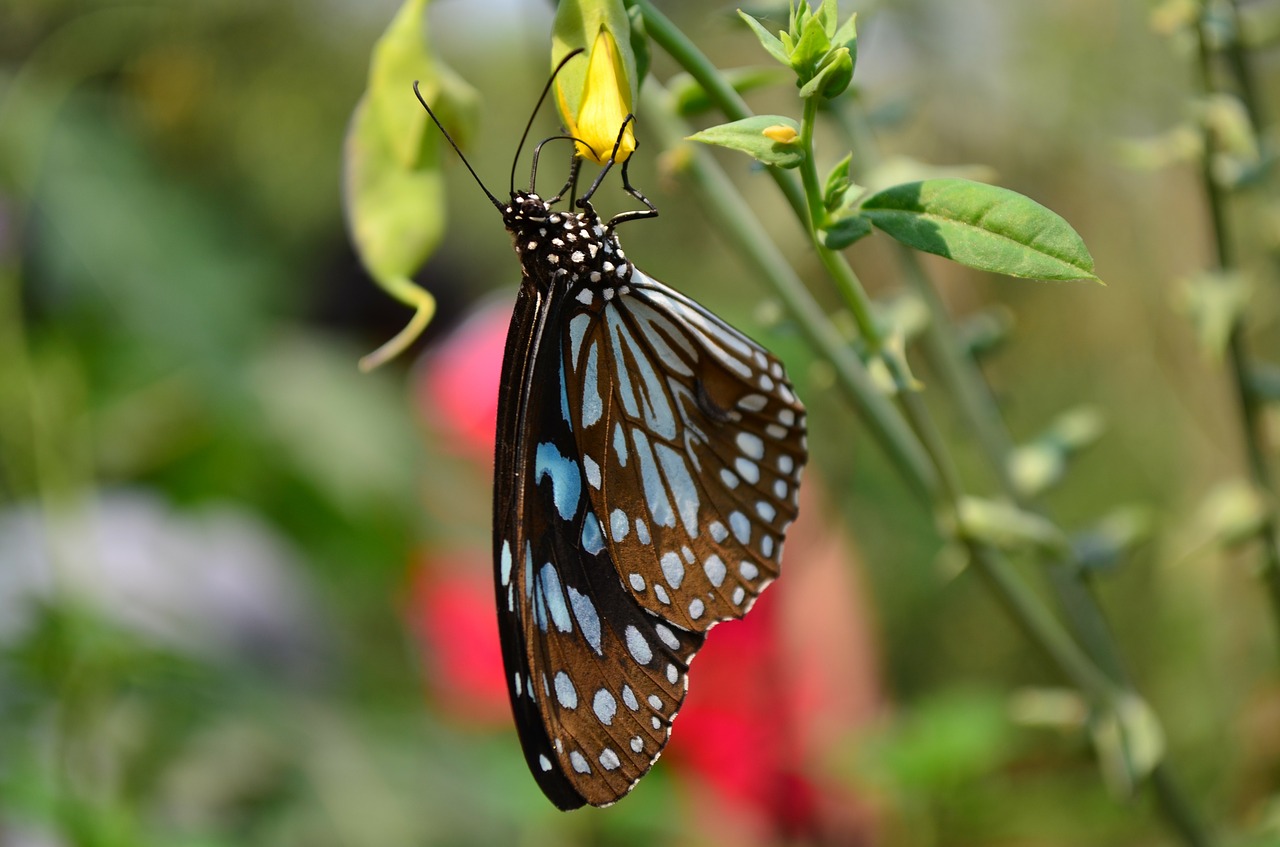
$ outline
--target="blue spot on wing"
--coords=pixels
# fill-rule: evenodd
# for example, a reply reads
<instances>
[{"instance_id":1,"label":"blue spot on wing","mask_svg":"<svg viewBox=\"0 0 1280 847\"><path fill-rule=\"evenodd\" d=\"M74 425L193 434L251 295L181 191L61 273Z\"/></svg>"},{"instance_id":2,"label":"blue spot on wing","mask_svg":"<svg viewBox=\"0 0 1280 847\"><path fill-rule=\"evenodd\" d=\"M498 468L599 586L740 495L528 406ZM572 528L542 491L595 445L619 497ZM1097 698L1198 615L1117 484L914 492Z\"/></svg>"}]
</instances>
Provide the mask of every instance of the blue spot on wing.
<instances>
[{"instance_id":1,"label":"blue spot on wing","mask_svg":"<svg viewBox=\"0 0 1280 847\"><path fill-rule=\"evenodd\" d=\"M563 420L572 429L566 380L566 373L562 364L559 370L561 411Z\"/></svg>"},{"instance_id":2,"label":"blue spot on wing","mask_svg":"<svg viewBox=\"0 0 1280 847\"><path fill-rule=\"evenodd\" d=\"M547 442L539 444L536 450L534 476L535 485L540 483L544 475L551 478L553 498L557 511L564 520L571 520L576 512L581 494L581 475L578 465L573 459L562 456L554 444Z\"/></svg>"},{"instance_id":3,"label":"blue spot on wing","mask_svg":"<svg viewBox=\"0 0 1280 847\"><path fill-rule=\"evenodd\" d=\"M600 523L593 513L588 512L584 520L581 539L583 549L590 555L596 555L602 551L604 546Z\"/></svg>"}]
</instances>

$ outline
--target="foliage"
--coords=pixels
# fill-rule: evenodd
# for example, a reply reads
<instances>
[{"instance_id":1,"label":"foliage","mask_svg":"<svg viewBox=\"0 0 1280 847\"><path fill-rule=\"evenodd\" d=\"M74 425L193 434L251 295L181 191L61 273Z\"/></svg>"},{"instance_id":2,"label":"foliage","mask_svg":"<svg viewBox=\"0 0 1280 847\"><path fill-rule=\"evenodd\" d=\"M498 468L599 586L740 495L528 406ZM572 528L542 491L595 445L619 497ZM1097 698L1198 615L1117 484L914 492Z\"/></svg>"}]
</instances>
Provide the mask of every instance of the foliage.
<instances>
[{"instance_id":1,"label":"foliage","mask_svg":"<svg viewBox=\"0 0 1280 847\"><path fill-rule=\"evenodd\" d=\"M496 365L516 272L496 215L413 97L412 79L488 186L504 190L511 154L550 65L549 34L575 31L546 4L404 4L396 15L351 4L131 4L20 0L0 8L0 843L89 845L834 843L945 844L1270 844L1278 837L1276 623L1280 592L1275 513L1276 209L1272 128L1280 82L1262 57L1275 35L1275 3L1185 0L1144 4L905 3L795 4L776 17L638 0L603 18L621 59L612 68L638 115L632 178L662 209L660 220L624 231L628 254L783 353L812 414L811 519L769 606L711 636L665 762L617 808L562 815L547 807L526 775L492 671L487 480ZM358 266L417 315L377 363L425 332L427 353L360 376L354 363L405 323ZM565 158L546 154L542 178L561 184ZM1015 278L1095 281L1034 286ZM555 134L544 114L530 138Z\"/></svg>"}]
</instances>

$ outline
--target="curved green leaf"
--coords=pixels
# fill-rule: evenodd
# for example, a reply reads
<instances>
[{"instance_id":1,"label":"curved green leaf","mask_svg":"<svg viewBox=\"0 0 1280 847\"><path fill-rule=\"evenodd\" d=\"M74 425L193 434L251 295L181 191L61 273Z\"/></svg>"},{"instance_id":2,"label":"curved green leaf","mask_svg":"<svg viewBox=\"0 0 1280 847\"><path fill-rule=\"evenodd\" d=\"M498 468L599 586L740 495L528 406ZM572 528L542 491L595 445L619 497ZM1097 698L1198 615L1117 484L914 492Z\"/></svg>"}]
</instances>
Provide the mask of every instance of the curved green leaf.
<instances>
[{"instance_id":1,"label":"curved green leaf","mask_svg":"<svg viewBox=\"0 0 1280 847\"><path fill-rule=\"evenodd\" d=\"M367 98L362 98L353 114L346 139L344 155L344 205L350 231L362 263L379 284L394 296L411 305L417 305L417 298L407 299L401 287L405 279L417 271L439 244L444 228L444 186L437 153L419 167L404 167L394 152L391 139L386 135ZM408 103L406 110L417 104Z\"/></svg>"},{"instance_id":2,"label":"curved green leaf","mask_svg":"<svg viewBox=\"0 0 1280 847\"><path fill-rule=\"evenodd\" d=\"M787 168L799 167L805 154L798 144L781 143L764 134L766 130L775 127L788 127L798 135L800 125L791 118L773 115L757 115L745 119L715 126L689 136L689 140L741 151L766 164Z\"/></svg>"},{"instance_id":3,"label":"curved green leaf","mask_svg":"<svg viewBox=\"0 0 1280 847\"><path fill-rule=\"evenodd\" d=\"M1097 280L1093 260L1080 237L1063 218L1031 199L1010 190L968 180L949 178L922 181L895 186L865 199L861 211L873 224L900 242L920 250L953 259L967 266L1017 277L1050 280Z\"/></svg>"},{"instance_id":4,"label":"curved green leaf","mask_svg":"<svg viewBox=\"0 0 1280 847\"><path fill-rule=\"evenodd\" d=\"M434 70L425 45L425 14L426 0L406 0L375 45L371 56L366 96L372 119L378 121L380 133L388 140L391 151L404 168L418 166L431 157L436 135L424 110L410 107L414 103L411 83L420 79L429 102L433 100L430 89L434 88Z\"/></svg>"},{"instance_id":5,"label":"curved green leaf","mask_svg":"<svg viewBox=\"0 0 1280 847\"><path fill-rule=\"evenodd\" d=\"M789 64L788 52L780 39L771 33L756 19L739 9L738 14L748 25L756 35L764 49L779 62L785 65Z\"/></svg>"}]
</instances>

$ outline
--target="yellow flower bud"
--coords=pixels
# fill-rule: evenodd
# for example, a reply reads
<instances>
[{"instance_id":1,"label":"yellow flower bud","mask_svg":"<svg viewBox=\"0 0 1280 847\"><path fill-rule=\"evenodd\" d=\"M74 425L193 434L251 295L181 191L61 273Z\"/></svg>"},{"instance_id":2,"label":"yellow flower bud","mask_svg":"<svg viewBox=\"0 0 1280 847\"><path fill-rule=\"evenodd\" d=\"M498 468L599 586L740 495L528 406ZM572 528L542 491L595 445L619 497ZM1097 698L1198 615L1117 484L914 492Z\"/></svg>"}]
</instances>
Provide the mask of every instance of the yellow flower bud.
<instances>
[{"instance_id":1,"label":"yellow flower bud","mask_svg":"<svg viewBox=\"0 0 1280 847\"><path fill-rule=\"evenodd\" d=\"M797 131L791 127L780 124L765 128L762 132L763 135L777 143L784 144L791 144L798 136Z\"/></svg>"},{"instance_id":2,"label":"yellow flower bud","mask_svg":"<svg viewBox=\"0 0 1280 847\"><path fill-rule=\"evenodd\" d=\"M558 103L569 133L584 142L576 145L580 155L599 164L608 162L624 120L632 111L630 87L614 37L601 26L590 52L589 64L577 112L573 114L568 105L570 101L561 82L557 80L556 91ZM624 162L634 150L636 145L632 127L628 125L616 154L616 162Z\"/></svg>"}]
</instances>

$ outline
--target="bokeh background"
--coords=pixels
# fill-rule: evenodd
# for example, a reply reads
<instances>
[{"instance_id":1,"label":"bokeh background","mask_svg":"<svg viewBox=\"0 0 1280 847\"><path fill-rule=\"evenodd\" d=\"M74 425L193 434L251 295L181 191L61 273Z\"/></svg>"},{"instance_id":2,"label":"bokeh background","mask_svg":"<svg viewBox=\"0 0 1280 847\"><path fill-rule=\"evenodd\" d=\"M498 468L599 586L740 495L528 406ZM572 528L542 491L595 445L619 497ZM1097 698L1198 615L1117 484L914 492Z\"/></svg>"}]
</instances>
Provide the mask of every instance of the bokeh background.
<instances>
[{"instance_id":1,"label":"bokeh background","mask_svg":"<svg viewBox=\"0 0 1280 847\"><path fill-rule=\"evenodd\" d=\"M401 328L409 315L363 275L343 225L340 182L343 130L364 85L370 48L396 9L393 2L6 0L0 8L0 845L188 845L635 844L1152 845L1172 843L1146 796L1119 797L1100 780L1076 700L953 556L751 270L725 248L641 122L635 178L663 214L623 232L631 257L782 353L811 408L813 472L782 579L745 622L718 627L698 662L669 753L627 800L610 810L559 814L540 796L517 751L494 643L488 513L496 370L518 270L499 222L457 161L449 161L446 241L418 278L440 300L439 314L414 352L367 376L354 363ZM1176 155L1197 87L1188 44L1159 31L1152 4L1111 0L899 0L859 4L858 84L887 156L989 168L994 179L1061 212L1089 243L1106 286L1011 281L928 261L953 314L1014 324L1007 342L983 362L1015 437L1029 440L1071 407L1098 411L1107 430L1046 500L1066 528L1084 529L1116 507L1138 507L1153 533L1134 556L1093 576L1130 669L1165 724L1169 758L1202 816L1231 844L1280 844L1280 701L1274 624L1252 572L1256 551L1216 545L1205 497L1242 474L1239 427L1222 365L1204 353L1180 292L1211 261L1209 230L1195 164ZM491 187L501 192L519 131L546 75L551 6L541 0L439 0L431 9L431 37L443 57L480 92L481 126L467 154ZM727 4L661 4L723 68L764 59ZM825 304L837 305L773 189L741 158L721 158ZM1274 281L1260 263L1250 322L1260 356L1280 354ZM899 287L890 252L874 238L849 252L865 283L880 297ZM1255 53L1263 100L1280 112L1274 53ZM1265 240L1275 221L1263 196L1250 206L1246 233ZM786 91L755 95L759 109L792 110ZM939 399L948 436L959 425Z\"/></svg>"}]
</instances>

